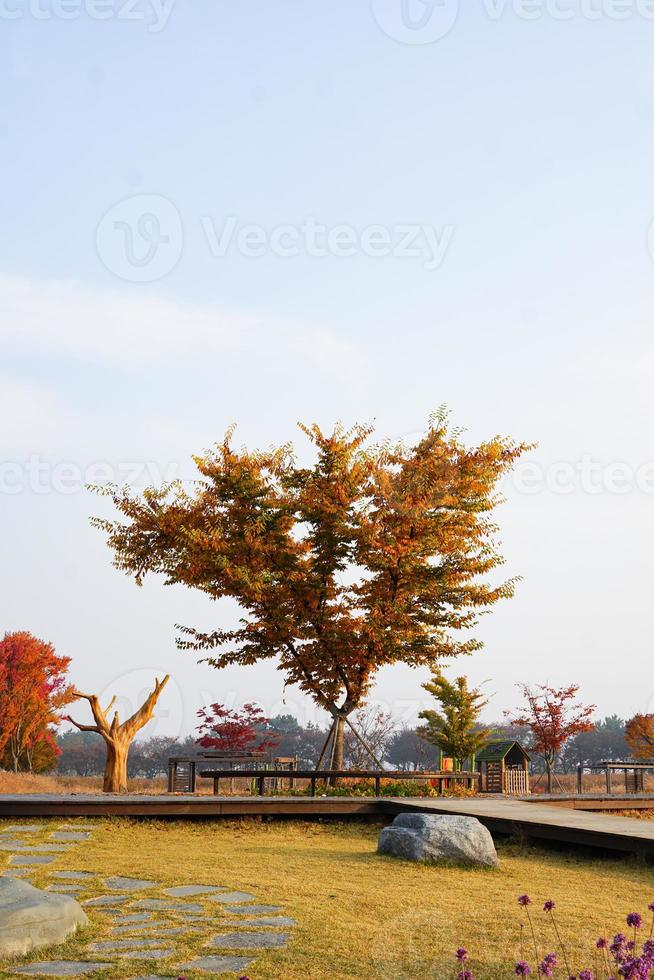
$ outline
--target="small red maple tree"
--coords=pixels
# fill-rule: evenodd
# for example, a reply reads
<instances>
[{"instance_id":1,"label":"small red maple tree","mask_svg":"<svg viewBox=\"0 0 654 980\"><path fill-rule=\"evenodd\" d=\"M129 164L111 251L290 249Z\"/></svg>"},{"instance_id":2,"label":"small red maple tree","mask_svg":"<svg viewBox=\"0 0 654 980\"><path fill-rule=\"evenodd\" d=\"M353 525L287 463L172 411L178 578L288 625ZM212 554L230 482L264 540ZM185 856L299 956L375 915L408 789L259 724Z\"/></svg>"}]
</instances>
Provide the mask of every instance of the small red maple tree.
<instances>
[{"instance_id":1,"label":"small red maple tree","mask_svg":"<svg viewBox=\"0 0 654 980\"><path fill-rule=\"evenodd\" d=\"M58 753L54 745L54 734L51 726L57 725L61 719L60 710L74 699L73 690L66 680L66 672L71 658L57 655L53 646L27 632L6 633L0 644L0 757L16 771L23 769L34 770L36 757L42 757L48 745L53 762Z\"/></svg>"},{"instance_id":2,"label":"small red maple tree","mask_svg":"<svg viewBox=\"0 0 654 980\"><path fill-rule=\"evenodd\" d=\"M199 736L197 743L205 748L210 748L222 751L231 751L235 753L258 751L262 752L269 748L275 748L279 743L279 738L266 731L269 721L258 706L251 703L245 704L240 712L217 703L206 709L200 709L197 713L202 722L197 729Z\"/></svg>"},{"instance_id":3,"label":"small red maple tree","mask_svg":"<svg viewBox=\"0 0 654 980\"><path fill-rule=\"evenodd\" d=\"M534 690L524 683L520 687L527 703L522 713L514 716L509 712L504 712L510 723L527 728L531 734L531 750L543 756L546 765L548 792L552 792L552 771L557 756L567 741L579 733L592 730L595 726L591 720L593 714L596 709L595 705L585 706L575 700L579 690L579 684L558 689L545 685L537 685Z\"/></svg>"}]
</instances>

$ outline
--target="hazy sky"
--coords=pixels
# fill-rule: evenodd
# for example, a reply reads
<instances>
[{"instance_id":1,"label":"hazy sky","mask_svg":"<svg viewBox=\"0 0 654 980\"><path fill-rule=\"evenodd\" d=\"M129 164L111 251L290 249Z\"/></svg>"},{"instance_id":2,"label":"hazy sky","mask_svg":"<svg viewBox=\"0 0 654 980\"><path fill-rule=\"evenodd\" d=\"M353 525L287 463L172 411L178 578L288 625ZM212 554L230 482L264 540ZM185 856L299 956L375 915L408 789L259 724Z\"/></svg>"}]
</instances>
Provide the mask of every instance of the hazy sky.
<instances>
[{"instance_id":1,"label":"hazy sky","mask_svg":"<svg viewBox=\"0 0 654 980\"><path fill-rule=\"evenodd\" d=\"M506 488L507 504L498 512L507 573L524 577L515 597L482 621L483 651L459 666L477 683L488 678L492 718L516 702L515 682L577 682L601 713L654 710L651 609L654 520L653 384L654 216L654 2L638 0L469 0L460 12L454 0L142 0L0 0L0 165L2 176L0 259L0 630L30 629L73 657L72 676L82 688L137 697L158 670L173 673L154 731L188 731L202 703L259 700L267 710L314 717L312 703L284 685L273 665L215 672L174 649L175 622L208 626L233 620L237 610L152 580L141 590L113 569L103 539L87 520L107 507L83 489L87 480L113 479L137 486L194 473L190 459L237 422L237 440L252 447L297 439L296 421L374 421L380 437L412 436L443 401L471 442L498 433L540 443ZM374 694L400 717L414 718L425 674L399 668L381 673Z\"/></svg>"}]
</instances>

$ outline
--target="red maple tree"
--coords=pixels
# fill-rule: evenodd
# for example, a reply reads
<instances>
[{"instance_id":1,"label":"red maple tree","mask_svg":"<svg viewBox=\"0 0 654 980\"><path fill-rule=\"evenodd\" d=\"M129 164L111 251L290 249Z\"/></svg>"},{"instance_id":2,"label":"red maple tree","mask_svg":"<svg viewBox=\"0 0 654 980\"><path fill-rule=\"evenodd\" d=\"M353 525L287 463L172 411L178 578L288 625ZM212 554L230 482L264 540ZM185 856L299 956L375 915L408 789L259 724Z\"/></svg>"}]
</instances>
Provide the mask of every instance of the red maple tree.
<instances>
[{"instance_id":1,"label":"red maple tree","mask_svg":"<svg viewBox=\"0 0 654 980\"><path fill-rule=\"evenodd\" d=\"M199 736L197 743L205 748L210 748L222 751L231 751L235 753L258 751L276 747L279 743L279 738L266 731L269 721L258 706L251 703L245 704L240 712L217 703L206 709L200 709L197 713L202 722L197 729Z\"/></svg>"},{"instance_id":2,"label":"red maple tree","mask_svg":"<svg viewBox=\"0 0 654 980\"><path fill-rule=\"evenodd\" d=\"M545 685L537 685L534 690L524 683L520 687L527 703L522 713L514 716L509 712L504 712L510 723L527 728L531 734L530 749L543 756L546 765L548 792L552 792L552 771L557 756L567 741L579 733L592 730L595 726L590 719L596 709L595 705L585 706L575 700L579 690L579 684L558 689Z\"/></svg>"},{"instance_id":3,"label":"red maple tree","mask_svg":"<svg viewBox=\"0 0 654 980\"><path fill-rule=\"evenodd\" d=\"M74 699L72 686L66 682L66 672L71 658L57 655L53 645L37 638L28 632L6 633L0 644L0 759L16 771L43 768L48 757L53 763L58 753L54 741L53 727L61 721L60 710Z\"/></svg>"}]
</instances>

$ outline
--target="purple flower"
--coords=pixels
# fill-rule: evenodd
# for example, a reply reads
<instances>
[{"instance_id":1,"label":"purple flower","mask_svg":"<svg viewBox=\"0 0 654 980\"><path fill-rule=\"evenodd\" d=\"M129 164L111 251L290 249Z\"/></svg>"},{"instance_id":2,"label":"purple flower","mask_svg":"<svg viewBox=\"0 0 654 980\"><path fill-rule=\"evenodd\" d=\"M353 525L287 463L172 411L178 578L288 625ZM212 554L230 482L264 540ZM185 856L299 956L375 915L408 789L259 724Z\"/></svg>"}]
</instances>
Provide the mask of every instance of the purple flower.
<instances>
[{"instance_id":1,"label":"purple flower","mask_svg":"<svg viewBox=\"0 0 654 980\"><path fill-rule=\"evenodd\" d=\"M654 913L654 902L650 902L648 906L648 910Z\"/></svg>"},{"instance_id":2,"label":"purple flower","mask_svg":"<svg viewBox=\"0 0 654 980\"><path fill-rule=\"evenodd\" d=\"M642 925L642 916L636 912L632 912L627 915L626 921L628 926L635 929L640 929Z\"/></svg>"},{"instance_id":3,"label":"purple flower","mask_svg":"<svg viewBox=\"0 0 654 980\"><path fill-rule=\"evenodd\" d=\"M596 943L596 948L600 950L604 950L608 948L608 940L605 938L599 938Z\"/></svg>"},{"instance_id":4,"label":"purple flower","mask_svg":"<svg viewBox=\"0 0 654 980\"><path fill-rule=\"evenodd\" d=\"M458 974L457 980L474 980L473 973L469 969L465 969Z\"/></svg>"},{"instance_id":5,"label":"purple flower","mask_svg":"<svg viewBox=\"0 0 654 980\"><path fill-rule=\"evenodd\" d=\"M462 947L457 949L455 956L457 961L461 963L465 963L468 958L468 954L466 949Z\"/></svg>"},{"instance_id":6,"label":"purple flower","mask_svg":"<svg viewBox=\"0 0 654 980\"><path fill-rule=\"evenodd\" d=\"M519 961L515 966L514 974L518 977L526 977L530 976L532 971L528 964L524 961Z\"/></svg>"},{"instance_id":7,"label":"purple flower","mask_svg":"<svg viewBox=\"0 0 654 980\"><path fill-rule=\"evenodd\" d=\"M544 907L543 907L545 912L551 913L556 906L554 901L550 899L545 902Z\"/></svg>"},{"instance_id":8,"label":"purple flower","mask_svg":"<svg viewBox=\"0 0 654 980\"><path fill-rule=\"evenodd\" d=\"M579 975L579 980L595 980L595 976L592 971L588 970L582 970Z\"/></svg>"},{"instance_id":9,"label":"purple flower","mask_svg":"<svg viewBox=\"0 0 654 980\"><path fill-rule=\"evenodd\" d=\"M532 904L532 901L529 895L526 894L519 896L517 901L520 906L525 907Z\"/></svg>"},{"instance_id":10,"label":"purple flower","mask_svg":"<svg viewBox=\"0 0 654 980\"><path fill-rule=\"evenodd\" d=\"M549 978L554 976L554 970L558 964L558 959L556 953L549 953L544 958L539 969L540 973L545 977Z\"/></svg>"}]
</instances>

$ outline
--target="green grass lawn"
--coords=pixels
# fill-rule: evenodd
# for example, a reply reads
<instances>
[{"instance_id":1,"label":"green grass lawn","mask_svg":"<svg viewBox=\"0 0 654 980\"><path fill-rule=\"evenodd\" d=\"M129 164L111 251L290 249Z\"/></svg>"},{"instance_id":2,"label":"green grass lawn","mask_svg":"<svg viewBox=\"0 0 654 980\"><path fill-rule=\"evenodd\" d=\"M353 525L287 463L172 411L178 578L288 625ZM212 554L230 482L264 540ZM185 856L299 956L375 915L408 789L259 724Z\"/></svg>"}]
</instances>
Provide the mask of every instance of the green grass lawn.
<instances>
[{"instance_id":1,"label":"green grass lawn","mask_svg":"<svg viewBox=\"0 0 654 980\"><path fill-rule=\"evenodd\" d=\"M590 951L583 961L588 965L596 936L621 929L626 913L636 910L646 913L648 903L654 900L654 870L630 859L612 859L500 844L501 869L493 872L413 865L375 854L379 826L364 823L232 822L142 822L119 819L96 822L91 840L57 857L56 863L36 876L33 883L43 888L52 881L50 870L83 870L157 880L165 887L188 883L216 884L253 892L259 901L282 906L283 913L298 920L288 949L264 952L247 972L253 980L272 978L382 978L392 980L454 977L452 953L460 943L470 950L480 980L508 980L507 964L520 953L520 912L515 897L526 891L534 898L534 916L543 923L543 952L556 944L540 910L543 899L555 899L560 927L570 944L577 969L582 966L576 950ZM108 938L109 924L96 912L90 928L53 953L53 958L79 958L87 941ZM206 952L206 942L224 922L214 904L203 902L215 912L212 924L198 936L183 938L177 945L179 960ZM172 974L171 964L123 964L96 976L102 980ZM105 891L98 881L83 898ZM159 890L146 897L161 897Z\"/></svg>"}]
</instances>

